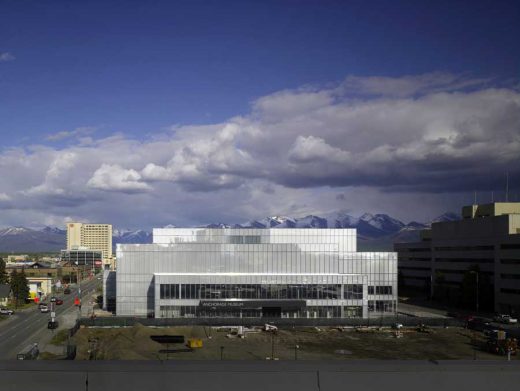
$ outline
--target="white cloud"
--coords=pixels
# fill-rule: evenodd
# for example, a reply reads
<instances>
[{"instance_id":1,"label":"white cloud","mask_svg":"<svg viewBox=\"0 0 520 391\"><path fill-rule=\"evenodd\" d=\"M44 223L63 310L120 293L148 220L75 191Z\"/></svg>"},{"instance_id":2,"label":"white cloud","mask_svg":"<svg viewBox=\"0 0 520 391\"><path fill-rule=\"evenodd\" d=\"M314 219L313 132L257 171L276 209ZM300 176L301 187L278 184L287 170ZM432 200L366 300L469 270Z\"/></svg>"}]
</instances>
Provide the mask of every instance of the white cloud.
<instances>
[{"instance_id":1,"label":"white cloud","mask_svg":"<svg viewBox=\"0 0 520 391\"><path fill-rule=\"evenodd\" d=\"M76 137L81 137L84 139L91 140L83 137L93 133L97 128L95 127L78 127L73 130L69 131L61 131L47 136L46 139L49 141L60 141L64 139Z\"/></svg>"},{"instance_id":2,"label":"white cloud","mask_svg":"<svg viewBox=\"0 0 520 391\"><path fill-rule=\"evenodd\" d=\"M12 61L16 59L15 56L14 56L8 52L2 52L4 53L0 53L0 62L5 62Z\"/></svg>"},{"instance_id":3,"label":"white cloud","mask_svg":"<svg viewBox=\"0 0 520 391\"><path fill-rule=\"evenodd\" d=\"M173 223L178 225L217 221L240 221L272 214L293 214L318 213L336 208L369 208L369 201L376 205L387 204L387 200L407 199L408 207L388 205L388 212L402 208L405 215L415 213L417 208L410 208L414 198L421 207L424 199L452 202L456 205L472 200L441 195L502 189L503 173L509 171L513 188L520 175L520 93L514 88L491 88L481 81L445 74L430 74L398 78L350 78L339 86L287 90L260 98L254 102L250 115L234 117L225 122L201 126L179 126L144 140L135 140L120 134L101 139L77 129L55 137L72 137L71 144L64 147L35 146L0 151L0 175L3 179L1 191L12 198L1 203L2 219L32 221L62 221L67 215L92 221L110 219L116 225L136 224L131 216L139 215L143 226Z\"/></svg>"},{"instance_id":4,"label":"white cloud","mask_svg":"<svg viewBox=\"0 0 520 391\"><path fill-rule=\"evenodd\" d=\"M121 166L117 165L102 164L100 168L94 172L94 175L87 181L87 186L96 189L108 191L117 191L127 193L131 193L147 191L151 190L151 187L147 183L140 182L141 176L138 172L132 169L123 169Z\"/></svg>"}]
</instances>

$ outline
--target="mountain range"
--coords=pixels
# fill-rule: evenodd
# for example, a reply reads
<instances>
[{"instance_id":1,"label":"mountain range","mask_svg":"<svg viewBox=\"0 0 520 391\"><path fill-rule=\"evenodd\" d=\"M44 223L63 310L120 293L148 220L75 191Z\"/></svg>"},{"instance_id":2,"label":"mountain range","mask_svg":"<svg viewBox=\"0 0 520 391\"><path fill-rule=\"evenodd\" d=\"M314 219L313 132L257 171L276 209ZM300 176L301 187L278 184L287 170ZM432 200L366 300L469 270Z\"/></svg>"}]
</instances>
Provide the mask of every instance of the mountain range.
<instances>
[{"instance_id":1,"label":"mountain range","mask_svg":"<svg viewBox=\"0 0 520 391\"><path fill-rule=\"evenodd\" d=\"M435 222L459 220L459 216L451 211L441 215L429 222L423 223L413 221L406 224L401 221L386 214L375 214L365 213L359 217L354 217L342 211L324 216L311 215L301 218L296 218L285 216L273 216L258 220L254 220L239 224L214 223L203 226L209 228L357 228L358 240L358 250L363 251L391 251L393 242L414 241L418 239L420 230L428 227ZM66 247L66 230L55 227L45 227L41 229L22 227L10 227L0 229L0 252L6 253L11 252L25 253L38 252L51 252L58 251ZM118 243L152 243L152 233L144 230L135 230L113 229L113 242L114 246ZM167 227L174 227L172 224Z\"/></svg>"}]
</instances>

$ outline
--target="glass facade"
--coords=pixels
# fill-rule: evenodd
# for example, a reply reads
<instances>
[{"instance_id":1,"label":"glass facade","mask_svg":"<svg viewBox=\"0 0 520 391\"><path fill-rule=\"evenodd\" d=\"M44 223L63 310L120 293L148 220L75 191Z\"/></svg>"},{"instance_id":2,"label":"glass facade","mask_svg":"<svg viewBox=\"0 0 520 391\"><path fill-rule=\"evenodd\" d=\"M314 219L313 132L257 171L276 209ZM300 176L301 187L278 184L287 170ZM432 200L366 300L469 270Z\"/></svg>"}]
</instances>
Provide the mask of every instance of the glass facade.
<instances>
[{"instance_id":1,"label":"glass facade","mask_svg":"<svg viewBox=\"0 0 520 391\"><path fill-rule=\"evenodd\" d=\"M61 261L66 262L71 265L84 265L93 266L101 268L102 264L102 251L92 250L61 250Z\"/></svg>"},{"instance_id":2,"label":"glass facade","mask_svg":"<svg viewBox=\"0 0 520 391\"><path fill-rule=\"evenodd\" d=\"M190 229L165 228L154 230L154 244L117 244L118 264L116 282L116 314L127 316L185 317L200 316L221 316L255 317L268 316L291 317L368 317L369 302L389 301L394 303L391 308L396 308L397 274L395 253L356 253L356 231L352 229ZM373 304L374 312L389 314L388 306ZM281 301L303 303L299 308L290 308ZM202 306L213 301L219 303L210 310ZM256 300L262 305L258 309L250 303ZM234 306L224 306L225 302L235 302Z\"/></svg>"}]
</instances>

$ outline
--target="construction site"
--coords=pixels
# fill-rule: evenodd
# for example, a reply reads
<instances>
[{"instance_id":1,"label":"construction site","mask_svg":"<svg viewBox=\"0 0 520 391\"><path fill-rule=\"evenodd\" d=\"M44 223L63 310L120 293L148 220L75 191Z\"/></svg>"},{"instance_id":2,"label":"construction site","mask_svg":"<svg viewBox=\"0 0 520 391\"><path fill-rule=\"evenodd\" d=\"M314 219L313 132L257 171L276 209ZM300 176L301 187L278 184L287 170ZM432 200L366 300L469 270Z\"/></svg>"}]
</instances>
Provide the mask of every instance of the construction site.
<instances>
[{"instance_id":1,"label":"construction site","mask_svg":"<svg viewBox=\"0 0 520 391\"><path fill-rule=\"evenodd\" d=\"M424 326L403 328L400 324L393 327L322 327L298 327L280 328L268 325L253 328L194 326L157 328L138 324L125 328L80 328L71 341L76 345L76 360L357 360L361 359L418 360L517 360L515 339L506 338L505 334L490 335L464 328L431 328Z\"/></svg>"}]
</instances>

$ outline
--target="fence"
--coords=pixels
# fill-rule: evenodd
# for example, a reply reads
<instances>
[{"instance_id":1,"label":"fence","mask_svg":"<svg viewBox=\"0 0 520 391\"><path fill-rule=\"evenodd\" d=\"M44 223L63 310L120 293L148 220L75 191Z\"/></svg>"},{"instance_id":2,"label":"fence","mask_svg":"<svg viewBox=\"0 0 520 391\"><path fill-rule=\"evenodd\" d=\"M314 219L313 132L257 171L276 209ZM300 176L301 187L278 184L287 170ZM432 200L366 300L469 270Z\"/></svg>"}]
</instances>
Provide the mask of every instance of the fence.
<instances>
[{"instance_id":1,"label":"fence","mask_svg":"<svg viewBox=\"0 0 520 391\"><path fill-rule=\"evenodd\" d=\"M357 318L264 318L143 318L131 317L81 318L78 322L78 327L81 325L87 327L130 327L138 323L147 326L165 327L168 326L231 326L262 326L267 323L279 326L354 326L372 326L377 327L390 326L396 323L400 323L404 326L416 326L422 324L435 327L445 327L464 326L465 322L459 319L449 318L425 318L415 317L389 316L383 317L365 319Z\"/></svg>"}]
</instances>

